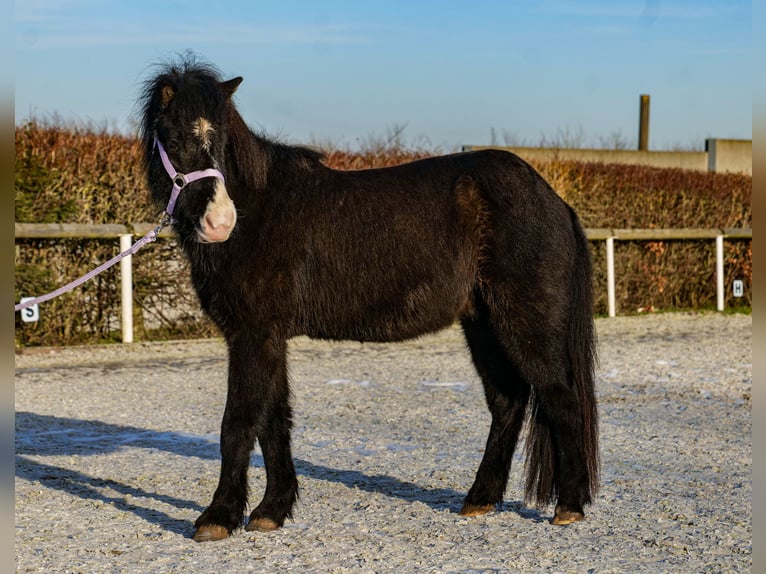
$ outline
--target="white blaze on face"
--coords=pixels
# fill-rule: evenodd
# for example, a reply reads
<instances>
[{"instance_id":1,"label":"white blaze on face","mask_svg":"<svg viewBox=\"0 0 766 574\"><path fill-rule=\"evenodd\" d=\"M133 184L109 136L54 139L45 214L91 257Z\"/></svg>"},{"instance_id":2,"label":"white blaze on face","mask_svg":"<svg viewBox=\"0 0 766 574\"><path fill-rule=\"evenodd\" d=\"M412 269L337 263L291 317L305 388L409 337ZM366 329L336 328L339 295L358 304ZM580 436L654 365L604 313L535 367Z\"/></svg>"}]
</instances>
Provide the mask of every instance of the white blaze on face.
<instances>
[{"instance_id":1,"label":"white blaze on face","mask_svg":"<svg viewBox=\"0 0 766 574\"><path fill-rule=\"evenodd\" d=\"M201 117L193 123L192 130L195 136L198 137L203 147L207 151L209 151L211 143L212 134L215 130L214 126L206 119Z\"/></svg>"},{"instance_id":2,"label":"white blaze on face","mask_svg":"<svg viewBox=\"0 0 766 574\"><path fill-rule=\"evenodd\" d=\"M213 200L208 203L205 213L200 219L200 228L198 234L199 241L205 243L227 241L236 223L237 217L234 204L229 196L224 183L220 179L216 179ZM216 130L209 120L201 117L193 123L192 132L199 140L206 152L210 151L212 135Z\"/></svg>"}]
</instances>

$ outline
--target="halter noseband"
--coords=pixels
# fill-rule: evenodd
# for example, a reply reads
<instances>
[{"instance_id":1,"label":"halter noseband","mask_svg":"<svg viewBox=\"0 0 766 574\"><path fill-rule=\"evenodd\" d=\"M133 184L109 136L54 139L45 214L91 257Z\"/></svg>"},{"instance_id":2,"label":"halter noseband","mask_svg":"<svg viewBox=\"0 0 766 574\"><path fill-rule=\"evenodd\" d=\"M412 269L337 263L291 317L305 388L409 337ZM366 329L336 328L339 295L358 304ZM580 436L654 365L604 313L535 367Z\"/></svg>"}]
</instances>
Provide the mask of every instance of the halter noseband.
<instances>
[{"instance_id":1,"label":"halter noseband","mask_svg":"<svg viewBox=\"0 0 766 574\"><path fill-rule=\"evenodd\" d=\"M181 190L190 183L208 177L215 177L225 183L224 175L218 169L210 168L203 170L198 170L188 174L185 174L177 171L172 164L164 148L158 138L154 137L154 147L158 149L161 160L166 171L173 182L173 186L170 197L165 211L171 222L175 221L172 217L176 202Z\"/></svg>"}]
</instances>

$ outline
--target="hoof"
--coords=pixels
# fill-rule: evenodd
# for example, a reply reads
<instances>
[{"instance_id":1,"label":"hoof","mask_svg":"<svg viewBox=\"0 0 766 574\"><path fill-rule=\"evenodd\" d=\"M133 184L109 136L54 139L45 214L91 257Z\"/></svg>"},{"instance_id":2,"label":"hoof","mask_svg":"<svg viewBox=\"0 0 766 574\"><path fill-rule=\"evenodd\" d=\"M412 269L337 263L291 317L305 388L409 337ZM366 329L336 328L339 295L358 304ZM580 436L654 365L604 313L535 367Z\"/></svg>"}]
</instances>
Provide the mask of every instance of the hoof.
<instances>
[{"instance_id":1,"label":"hoof","mask_svg":"<svg viewBox=\"0 0 766 574\"><path fill-rule=\"evenodd\" d=\"M555 514L550 523L554 525L567 525L576 522L583 521L585 517L583 511L575 511L562 508L557 506L555 510Z\"/></svg>"},{"instance_id":2,"label":"hoof","mask_svg":"<svg viewBox=\"0 0 766 574\"><path fill-rule=\"evenodd\" d=\"M222 526L212 524L208 525L200 526L196 531L192 539L197 542L203 542L221 540L226 538L230 535L228 529Z\"/></svg>"},{"instance_id":3,"label":"hoof","mask_svg":"<svg viewBox=\"0 0 766 574\"><path fill-rule=\"evenodd\" d=\"M459 512L459 515L468 517L484 515L494 510L495 506L491 504L489 505L474 505L465 503Z\"/></svg>"},{"instance_id":4,"label":"hoof","mask_svg":"<svg viewBox=\"0 0 766 574\"><path fill-rule=\"evenodd\" d=\"M245 529L248 531L252 531L267 532L277 530L280 526L277 522L269 518L263 517L258 518L254 518L249 521Z\"/></svg>"}]
</instances>

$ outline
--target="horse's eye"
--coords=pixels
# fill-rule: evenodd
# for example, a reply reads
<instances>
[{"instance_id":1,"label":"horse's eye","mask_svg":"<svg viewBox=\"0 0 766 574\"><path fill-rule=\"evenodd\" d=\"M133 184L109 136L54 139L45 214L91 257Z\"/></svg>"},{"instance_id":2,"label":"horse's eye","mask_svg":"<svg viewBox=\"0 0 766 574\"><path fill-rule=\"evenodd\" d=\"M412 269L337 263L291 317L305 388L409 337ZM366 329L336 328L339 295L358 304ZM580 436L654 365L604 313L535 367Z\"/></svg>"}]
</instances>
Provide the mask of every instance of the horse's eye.
<instances>
[{"instance_id":1,"label":"horse's eye","mask_svg":"<svg viewBox=\"0 0 766 574\"><path fill-rule=\"evenodd\" d=\"M179 147L178 140L174 138L172 138L168 140L167 145L167 149L170 151L178 151Z\"/></svg>"}]
</instances>

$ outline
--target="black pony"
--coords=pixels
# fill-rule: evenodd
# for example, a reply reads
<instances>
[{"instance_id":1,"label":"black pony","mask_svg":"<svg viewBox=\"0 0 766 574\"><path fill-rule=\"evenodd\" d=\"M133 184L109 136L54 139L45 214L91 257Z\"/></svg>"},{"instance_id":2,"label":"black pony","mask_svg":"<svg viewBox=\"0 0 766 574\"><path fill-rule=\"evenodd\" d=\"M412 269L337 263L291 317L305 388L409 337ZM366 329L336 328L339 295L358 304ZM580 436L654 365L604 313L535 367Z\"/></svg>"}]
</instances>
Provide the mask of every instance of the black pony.
<instances>
[{"instance_id":1,"label":"black pony","mask_svg":"<svg viewBox=\"0 0 766 574\"><path fill-rule=\"evenodd\" d=\"M263 499L250 514L246 530L278 529L290 515L299 490L291 454L291 412L286 353L288 339L300 335L326 339L368 341L397 341L440 330L460 320L474 364L481 377L492 419L484 457L459 513L466 516L485 514L503 499L513 454L523 423L527 421L525 499L543 505L556 501L553 524L566 524L584 519L584 508L598 488L598 431L595 393L591 268L587 240L576 215L533 168L513 154L501 151L481 151L430 158L386 169L339 171L328 168L316 151L275 143L250 131L231 99L242 78L222 81L214 67L187 59L167 66L146 84L143 96L142 146L149 187L158 207L167 205L172 188L187 183L173 172L208 171L181 190L173 214L175 231L191 265L192 280L202 307L222 331L229 350L228 392L220 439L222 462L219 483L210 505L195 522L195 541L223 539L241 524L246 505L249 454L259 440L268 477Z\"/></svg>"}]
</instances>

